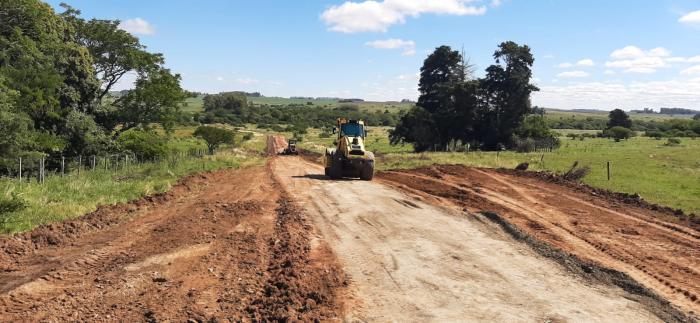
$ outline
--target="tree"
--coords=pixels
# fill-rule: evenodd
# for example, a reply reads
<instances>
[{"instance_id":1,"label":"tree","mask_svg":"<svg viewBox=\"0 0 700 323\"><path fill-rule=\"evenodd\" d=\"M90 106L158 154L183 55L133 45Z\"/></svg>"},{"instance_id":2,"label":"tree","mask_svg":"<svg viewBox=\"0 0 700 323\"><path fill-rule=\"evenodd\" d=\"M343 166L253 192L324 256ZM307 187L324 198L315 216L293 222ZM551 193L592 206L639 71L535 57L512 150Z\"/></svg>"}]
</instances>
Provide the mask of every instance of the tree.
<instances>
[{"instance_id":1,"label":"tree","mask_svg":"<svg viewBox=\"0 0 700 323\"><path fill-rule=\"evenodd\" d=\"M224 144L233 144L234 139L235 135L235 131L224 129L218 127L206 126L200 126L195 130L194 135L201 138L206 141L210 154L213 154L216 149L219 145Z\"/></svg>"},{"instance_id":2,"label":"tree","mask_svg":"<svg viewBox=\"0 0 700 323\"><path fill-rule=\"evenodd\" d=\"M607 124L608 129L612 128L617 126L626 128L631 129L632 125L632 122L626 112L620 109L614 109L609 114L609 120Z\"/></svg>"},{"instance_id":3,"label":"tree","mask_svg":"<svg viewBox=\"0 0 700 323\"><path fill-rule=\"evenodd\" d=\"M528 115L524 120L522 124L515 132L518 137L525 138L531 138L538 139L554 137L552 133L548 126L544 117L540 115Z\"/></svg>"},{"instance_id":4,"label":"tree","mask_svg":"<svg viewBox=\"0 0 700 323\"><path fill-rule=\"evenodd\" d=\"M27 147L33 132L31 120L28 115L17 111L13 105L17 92L9 90L4 83L4 78L0 74L0 156L11 158L13 159L17 157L23 149Z\"/></svg>"},{"instance_id":5,"label":"tree","mask_svg":"<svg viewBox=\"0 0 700 323\"><path fill-rule=\"evenodd\" d=\"M486 120L480 123L488 128L480 130L481 140L484 144L484 148L495 149L499 146L507 144L514 132L520 125L527 114L531 112L531 105L530 96L532 92L540 90L530 83L532 73L531 68L534 63L534 58L531 53L530 48L526 45L519 45L510 41L501 43L493 56L497 64L489 66L486 70L486 76L482 81L482 86L487 93L486 97L489 113Z\"/></svg>"},{"instance_id":6,"label":"tree","mask_svg":"<svg viewBox=\"0 0 700 323\"><path fill-rule=\"evenodd\" d=\"M448 143L458 141L480 143L482 148L493 149L509 144L515 131L520 127L526 115L531 112L530 94L539 89L530 83L532 74L531 69L534 60L528 46L521 46L513 42L503 42L494 54L496 64L489 67L485 78L477 80L467 80L468 69L459 53L446 46L439 47L426 59L422 68L419 89L421 94L416 108L399 121L391 137L393 143L408 142L413 144L416 150L429 149L438 145L440 149L447 147ZM423 124L430 125L431 129L424 129Z\"/></svg>"},{"instance_id":7,"label":"tree","mask_svg":"<svg viewBox=\"0 0 700 323\"><path fill-rule=\"evenodd\" d=\"M462 66L462 55L458 52L453 50L448 46L440 46L431 54L426 58L423 65L420 70L419 92L421 93L417 105L422 107L431 113L437 110L440 106L445 96L445 89L452 85L465 80L464 70Z\"/></svg>"},{"instance_id":8,"label":"tree","mask_svg":"<svg viewBox=\"0 0 700 323\"><path fill-rule=\"evenodd\" d=\"M251 112L248 106L246 94L239 92L226 92L218 94L205 96L203 106L205 113L204 121L210 123L220 123L241 124L246 120L251 120Z\"/></svg>"},{"instance_id":9,"label":"tree","mask_svg":"<svg viewBox=\"0 0 700 323\"><path fill-rule=\"evenodd\" d=\"M628 139L633 136L634 136L634 133L630 129L623 127L619 126L615 126L606 130L605 133L607 136L612 138L617 142L618 142L623 139Z\"/></svg>"},{"instance_id":10,"label":"tree","mask_svg":"<svg viewBox=\"0 0 700 323\"><path fill-rule=\"evenodd\" d=\"M189 95L180 86L181 75L171 73L168 69L159 67L140 72L135 84L135 88L123 96L116 104L116 110L112 112L109 124L110 130L119 127L116 131L116 136L127 130L137 127L147 128L152 124L159 124L164 127L178 115L180 106Z\"/></svg>"},{"instance_id":11,"label":"tree","mask_svg":"<svg viewBox=\"0 0 700 323\"><path fill-rule=\"evenodd\" d=\"M700 120L700 113L696 114L693 118L695 120Z\"/></svg>"},{"instance_id":12,"label":"tree","mask_svg":"<svg viewBox=\"0 0 700 323\"><path fill-rule=\"evenodd\" d=\"M129 72L141 72L155 67L163 63L162 54L146 52L145 46L141 44L138 38L119 28L120 20L110 20L92 19L87 21L79 17L80 11L74 9L67 5L61 4L66 10L62 15L74 25L77 31L77 42L85 47L92 57L96 74L99 78L100 88L95 98L100 103L113 87L117 83Z\"/></svg>"}]
</instances>

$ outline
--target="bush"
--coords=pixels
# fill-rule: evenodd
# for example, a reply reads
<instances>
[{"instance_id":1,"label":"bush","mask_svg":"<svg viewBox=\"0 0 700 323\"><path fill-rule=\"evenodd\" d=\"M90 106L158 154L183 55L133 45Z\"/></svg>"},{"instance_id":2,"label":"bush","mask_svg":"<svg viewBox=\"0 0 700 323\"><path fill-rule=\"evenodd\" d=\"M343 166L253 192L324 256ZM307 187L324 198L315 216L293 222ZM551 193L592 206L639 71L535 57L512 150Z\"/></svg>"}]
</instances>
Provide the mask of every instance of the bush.
<instances>
[{"instance_id":1,"label":"bush","mask_svg":"<svg viewBox=\"0 0 700 323\"><path fill-rule=\"evenodd\" d=\"M136 130L132 129L121 134L117 140L119 147L123 150L134 153L139 159L152 159L164 157L168 155L168 148L166 139L151 131Z\"/></svg>"},{"instance_id":2,"label":"bush","mask_svg":"<svg viewBox=\"0 0 700 323\"><path fill-rule=\"evenodd\" d=\"M634 136L634 133L628 128L623 127L619 126L615 126L605 131L605 135L608 137L612 138L617 142L618 142L623 139L629 139L629 138Z\"/></svg>"},{"instance_id":3,"label":"bush","mask_svg":"<svg viewBox=\"0 0 700 323\"><path fill-rule=\"evenodd\" d=\"M681 140L677 138L668 138L666 143L664 144L667 146L677 146L681 144Z\"/></svg>"},{"instance_id":4,"label":"bush","mask_svg":"<svg viewBox=\"0 0 700 323\"><path fill-rule=\"evenodd\" d=\"M247 141L253 139L254 135L252 132L248 132L244 134L242 138L244 140L242 141Z\"/></svg>"},{"instance_id":5,"label":"bush","mask_svg":"<svg viewBox=\"0 0 700 323\"><path fill-rule=\"evenodd\" d=\"M18 211L26 208L26 202L14 194L10 196L0 196L0 216L10 213Z\"/></svg>"},{"instance_id":6,"label":"bush","mask_svg":"<svg viewBox=\"0 0 700 323\"><path fill-rule=\"evenodd\" d=\"M235 136L235 131L211 126L200 126L195 130L194 135L201 138L206 141L210 154L213 154L216 149L219 145L224 144L233 144Z\"/></svg>"},{"instance_id":7,"label":"bush","mask_svg":"<svg viewBox=\"0 0 700 323\"><path fill-rule=\"evenodd\" d=\"M571 167L567 172L562 175L563 178L567 180L579 181L581 180L590 173L591 169L589 166L587 166L579 167L579 165L578 161L575 161Z\"/></svg>"}]
</instances>

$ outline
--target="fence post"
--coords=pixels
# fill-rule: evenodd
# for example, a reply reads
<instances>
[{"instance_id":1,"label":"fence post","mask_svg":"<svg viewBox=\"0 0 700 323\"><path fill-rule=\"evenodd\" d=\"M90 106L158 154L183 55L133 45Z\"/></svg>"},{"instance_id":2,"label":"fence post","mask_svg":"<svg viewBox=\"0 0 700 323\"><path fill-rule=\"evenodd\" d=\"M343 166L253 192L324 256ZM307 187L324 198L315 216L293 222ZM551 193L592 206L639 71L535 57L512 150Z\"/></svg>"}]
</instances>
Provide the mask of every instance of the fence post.
<instances>
[{"instance_id":1,"label":"fence post","mask_svg":"<svg viewBox=\"0 0 700 323\"><path fill-rule=\"evenodd\" d=\"M41 158L40 167L40 183L44 184L45 172L45 157L43 157Z\"/></svg>"},{"instance_id":2,"label":"fence post","mask_svg":"<svg viewBox=\"0 0 700 323\"><path fill-rule=\"evenodd\" d=\"M61 177L64 177L65 175L65 158L63 155L61 158Z\"/></svg>"},{"instance_id":3,"label":"fence post","mask_svg":"<svg viewBox=\"0 0 700 323\"><path fill-rule=\"evenodd\" d=\"M77 174L80 175L81 167L82 169L82 155L79 156L78 167Z\"/></svg>"},{"instance_id":4,"label":"fence post","mask_svg":"<svg viewBox=\"0 0 700 323\"><path fill-rule=\"evenodd\" d=\"M96 157L94 154L92 157L91 166L91 170L94 171L96 166Z\"/></svg>"},{"instance_id":5,"label":"fence post","mask_svg":"<svg viewBox=\"0 0 700 323\"><path fill-rule=\"evenodd\" d=\"M610 181L611 175L611 164L609 160L607 163L607 180Z\"/></svg>"}]
</instances>

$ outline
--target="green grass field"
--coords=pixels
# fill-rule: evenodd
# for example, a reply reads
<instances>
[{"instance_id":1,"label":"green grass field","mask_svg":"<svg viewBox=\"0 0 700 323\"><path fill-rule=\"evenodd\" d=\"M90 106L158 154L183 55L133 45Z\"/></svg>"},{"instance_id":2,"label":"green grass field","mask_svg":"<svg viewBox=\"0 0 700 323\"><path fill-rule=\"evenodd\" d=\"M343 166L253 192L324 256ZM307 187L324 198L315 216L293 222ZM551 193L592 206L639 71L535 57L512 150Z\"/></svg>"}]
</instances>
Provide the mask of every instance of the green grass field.
<instances>
[{"instance_id":1,"label":"green grass field","mask_svg":"<svg viewBox=\"0 0 700 323\"><path fill-rule=\"evenodd\" d=\"M565 111L561 110L555 110L547 109L545 115L547 119L557 120L561 118L566 119L574 118L579 119L593 118L594 119L608 120L609 111L591 112ZM692 119L694 115L668 115L656 114L634 113L628 113L628 114L632 120L649 121L661 121L671 119Z\"/></svg>"},{"instance_id":2,"label":"green grass field","mask_svg":"<svg viewBox=\"0 0 700 323\"><path fill-rule=\"evenodd\" d=\"M638 193L648 201L700 214L700 140L683 139L679 146L665 146L666 141L643 137L637 137L626 141L618 142L601 138L587 139L583 141L563 138L561 148L552 152L539 153L491 152L449 153L445 152L411 153L411 146L389 146L387 135L388 128L370 128L367 144L368 148L377 154L377 169L381 170L414 168L434 164L462 164L483 167L501 167L512 168L522 162L530 162L530 170L544 170L558 172L566 172L576 160L580 166L591 166L591 172L583 181L590 185L619 192ZM333 138L318 138L319 130L310 130L301 146L304 148L319 152L332 145ZM607 161L611 162L612 176L610 181L607 180Z\"/></svg>"},{"instance_id":3,"label":"green grass field","mask_svg":"<svg viewBox=\"0 0 700 323\"><path fill-rule=\"evenodd\" d=\"M167 191L180 178L194 173L225 168L236 168L263 163L262 153L266 150L266 136L255 129L253 139L245 141L241 137L250 130L241 130L237 134L235 147L224 146L214 155L201 158L191 157L181 157L175 160L139 164L116 170L108 170L100 169L93 171L74 172L64 177L58 176L48 176L44 184L39 184L35 181L19 183L16 179L0 179L0 233L11 233L29 230L41 224L74 218L93 211L100 205L107 205L130 201L146 195ZM167 144L176 157L179 151L186 152L192 149L206 150L206 146L201 139L190 137L195 127L181 127L176 129L172 139ZM6 202L16 200L23 201L25 208L12 212L5 212L3 208Z\"/></svg>"}]
</instances>

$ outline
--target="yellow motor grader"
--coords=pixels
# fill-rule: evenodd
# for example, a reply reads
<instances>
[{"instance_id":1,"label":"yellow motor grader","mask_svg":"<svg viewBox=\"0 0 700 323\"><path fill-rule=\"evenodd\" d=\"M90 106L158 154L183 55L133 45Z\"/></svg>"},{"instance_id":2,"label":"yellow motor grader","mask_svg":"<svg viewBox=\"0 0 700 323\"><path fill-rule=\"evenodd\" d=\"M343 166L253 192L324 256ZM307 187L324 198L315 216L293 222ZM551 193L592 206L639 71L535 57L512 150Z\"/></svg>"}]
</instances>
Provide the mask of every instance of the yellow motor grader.
<instances>
[{"instance_id":1,"label":"yellow motor grader","mask_svg":"<svg viewBox=\"0 0 700 323\"><path fill-rule=\"evenodd\" d=\"M374 154L366 150L364 142L366 135L366 129L363 121L359 120L348 120L340 117L337 121L337 126L333 129L333 133L338 135L334 148L327 148L324 158L325 175L334 179L338 179L344 177L358 177L363 180L372 180L374 173Z\"/></svg>"}]
</instances>

